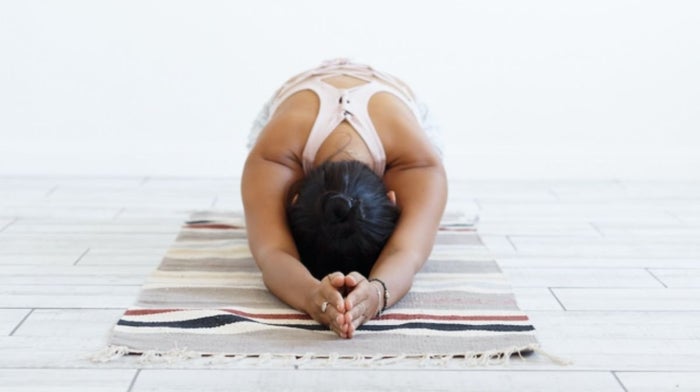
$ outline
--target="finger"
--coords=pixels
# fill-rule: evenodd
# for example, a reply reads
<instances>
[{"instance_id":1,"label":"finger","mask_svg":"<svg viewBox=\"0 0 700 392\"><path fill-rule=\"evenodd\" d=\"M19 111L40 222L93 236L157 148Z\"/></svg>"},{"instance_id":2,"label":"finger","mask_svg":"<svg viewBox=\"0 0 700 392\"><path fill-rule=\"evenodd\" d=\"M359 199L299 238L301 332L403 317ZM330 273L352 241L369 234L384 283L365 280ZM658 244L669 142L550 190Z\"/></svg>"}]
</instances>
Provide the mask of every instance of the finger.
<instances>
[{"instance_id":1,"label":"finger","mask_svg":"<svg viewBox=\"0 0 700 392\"><path fill-rule=\"evenodd\" d=\"M327 282L330 286L334 288L339 292L341 300L339 301L335 300L332 302L337 309L341 312L344 312L345 310L344 300L342 300L346 292L345 281L345 276L341 271L337 271L327 275L322 281Z\"/></svg>"},{"instance_id":2,"label":"finger","mask_svg":"<svg viewBox=\"0 0 700 392\"><path fill-rule=\"evenodd\" d=\"M346 333L348 337L348 338L352 338L354 336L355 328L353 324L352 316L348 313L346 313L345 316L347 328L346 329Z\"/></svg>"},{"instance_id":3,"label":"finger","mask_svg":"<svg viewBox=\"0 0 700 392\"><path fill-rule=\"evenodd\" d=\"M349 289L353 289L355 287L360 283L366 279L363 275L358 272L354 271L345 276L345 284Z\"/></svg>"},{"instance_id":4,"label":"finger","mask_svg":"<svg viewBox=\"0 0 700 392\"><path fill-rule=\"evenodd\" d=\"M345 322L347 325L347 334L348 338L352 338L355 334L357 329L363 324L371 318L367 316L366 307L366 301L357 304L352 310L348 311L345 315Z\"/></svg>"},{"instance_id":5,"label":"finger","mask_svg":"<svg viewBox=\"0 0 700 392\"><path fill-rule=\"evenodd\" d=\"M335 333L338 336L342 338L347 338L347 333L342 330L340 330L337 326L333 325L330 325L329 327L331 331Z\"/></svg>"},{"instance_id":6,"label":"finger","mask_svg":"<svg viewBox=\"0 0 700 392\"><path fill-rule=\"evenodd\" d=\"M345 317L344 313L340 313L334 308L330 302L325 301L318 306L317 316L318 315L316 319L318 322L327 326L332 330L340 335L348 330L345 324Z\"/></svg>"},{"instance_id":7,"label":"finger","mask_svg":"<svg viewBox=\"0 0 700 392\"><path fill-rule=\"evenodd\" d=\"M360 326L374 317L377 305L377 296L375 288L367 281L360 283L350 294L346 299L348 310L345 314L345 323L348 324L348 334L351 338Z\"/></svg>"},{"instance_id":8,"label":"finger","mask_svg":"<svg viewBox=\"0 0 700 392\"><path fill-rule=\"evenodd\" d=\"M352 338L361 325L369 319L363 314L365 313L360 313L360 315L349 323L347 333L348 338Z\"/></svg>"},{"instance_id":9,"label":"finger","mask_svg":"<svg viewBox=\"0 0 700 392\"><path fill-rule=\"evenodd\" d=\"M336 310L340 313L344 313L346 308L345 305L345 301L341 292L338 288L332 285L331 284L329 279L323 279L324 283L321 288L321 294L326 302L327 301Z\"/></svg>"},{"instance_id":10,"label":"finger","mask_svg":"<svg viewBox=\"0 0 700 392\"><path fill-rule=\"evenodd\" d=\"M358 293L353 293L362 282L366 282L366 278L358 272L352 272L345 276L345 282L348 292L345 298L345 308L349 311L358 301Z\"/></svg>"},{"instance_id":11,"label":"finger","mask_svg":"<svg viewBox=\"0 0 700 392\"><path fill-rule=\"evenodd\" d=\"M359 280L358 282L346 296L345 299L345 307L347 311L351 310L359 303L368 299L368 295L372 293L368 290L372 288L368 282L361 274L357 273L357 276L353 276L351 279L355 279ZM346 279L347 282L347 276Z\"/></svg>"},{"instance_id":12,"label":"finger","mask_svg":"<svg viewBox=\"0 0 700 392\"><path fill-rule=\"evenodd\" d=\"M332 322L340 328L344 329L345 320L344 315L346 311L345 300L340 292L336 288L329 285L330 284L324 284L321 289L321 295L324 301L328 303L328 304L325 308L324 316L328 319L329 323Z\"/></svg>"},{"instance_id":13,"label":"finger","mask_svg":"<svg viewBox=\"0 0 700 392\"><path fill-rule=\"evenodd\" d=\"M327 279L330 284L330 285L338 289L340 289L345 286L345 276L342 272L338 271L337 271L327 275L325 279L326 281Z\"/></svg>"},{"instance_id":14,"label":"finger","mask_svg":"<svg viewBox=\"0 0 700 392\"><path fill-rule=\"evenodd\" d=\"M328 325L331 330L336 333L339 337L343 338L347 338L347 334L348 326L344 322L344 315L336 313L331 306L327 310L329 323Z\"/></svg>"},{"instance_id":15,"label":"finger","mask_svg":"<svg viewBox=\"0 0 700 392\"><path fill-rule=\"evenodd\" d=\"M356 320L364 318L365 319L368 317L367 312L368 306L367 301L362 301L357 303L354 307L345 314L346 316L344 321L349 324L355 324Z\"/></svg>"}]
</instances>

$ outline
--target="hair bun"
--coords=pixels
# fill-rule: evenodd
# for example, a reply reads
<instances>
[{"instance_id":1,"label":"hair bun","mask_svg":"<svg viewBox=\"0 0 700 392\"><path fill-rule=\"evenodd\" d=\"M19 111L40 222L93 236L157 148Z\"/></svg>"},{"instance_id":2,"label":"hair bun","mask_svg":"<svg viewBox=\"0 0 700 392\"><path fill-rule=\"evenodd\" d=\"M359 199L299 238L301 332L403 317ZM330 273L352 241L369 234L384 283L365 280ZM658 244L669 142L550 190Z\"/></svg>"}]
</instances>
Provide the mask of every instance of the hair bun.
<instances>
[{"instance_id":1,"label":"hair bun","mask_svg":"<svg viewBox=\"0 0 700 392\"><path fill-rule=\"evenodd\" d=\"M354 200L346 195L338 192L329 192L324 195L322 202L323 214L329 223L336 223L345 222L350 216L355 206Z\"/></svg>"}]
</instances>

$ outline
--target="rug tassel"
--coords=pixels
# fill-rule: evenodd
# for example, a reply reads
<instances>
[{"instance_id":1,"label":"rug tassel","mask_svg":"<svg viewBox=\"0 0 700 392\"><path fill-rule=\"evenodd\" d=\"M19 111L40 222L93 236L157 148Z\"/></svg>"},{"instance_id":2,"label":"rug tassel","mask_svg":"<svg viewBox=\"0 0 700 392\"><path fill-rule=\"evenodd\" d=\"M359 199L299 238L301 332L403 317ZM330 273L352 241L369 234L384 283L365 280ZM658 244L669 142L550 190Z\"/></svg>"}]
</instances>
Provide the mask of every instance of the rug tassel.
<instances>
[{"instance_id":1,"label":"rug tassel","mask_svg":"<svg viewBox=\"0 0 700 392\"><path fill-rule=\"evenodd\" d=\"M333 367L335 366L339 359L339 355L336 353L332 353L328 358L326 363L328 366Z\"/></svg>"},{"instance_id":2,"label":"rug tassel","mask_svg":"<svg viewBox=\"0 0 700 392\"><path fill-rule=\"evenodd\" d=\"M548 352L544 350L538 345L534 345L530 347L534 352L544 356L554 363L558 365L565 366L573 365L573 361L557 356Z\"/></svg>"},{"instance_id":3,"label":"rug tassel","mask_svg":"<svg viewBox=\"0 0 700 392\"><path fill-rule=\"evenodd\" d=\"M129 353L129 348L125 346L120 346L110 345L95 353L88 358L93 362L100 363L105 363L110 362L116 359L123 357Z\"/></svg>"},{"instance_id":4,"label":"rug tassel","mask_svg":"<svg viewBox=\"0 0 700 392\"><path fill-rule=\"evenodd\" d=\"M227 356L222 353L218 353L220 354L214 354L208 357L206 363L209 365L214 365L223 364L229 361L234 362L238 360L237 356Z\"/></svg>"},{"instance_id":5,"label":"rug tassel","mask_svg":"<svg viewBox=\"0 0 700 392\"><path fill-rule=\"evenodd\" d=\"M274 355L269 353L264 353L260 355L259 356L256 365L261 366L266 364L270 362L274 359Z\"/></svg>"},{"instance_id":6,"label":"rug tassel","mask_svg":"<svg viewBox=\"0 0 700 392\"><path fill-rule=\"evenodd\" d=\"M173 349L168 351L160 351L154 350L144 351L140 356L138 360L139 364L166 363L172 364L171 363L202 357L200 353L195 352L184 349Z\"/></svg>"},{"instance_id":7,"label":"rug tassel","mask_svg":"<svg viewBox=\"0 0 700 392\"><path fill-rule=\"evenodd\" d=\"M305 353L304 355L300 357L292 356L290 360L287 362L291 362L294 366L295 370L301 367L310 363L313 359L313 353Z\"/></svg>"}]
</instances>

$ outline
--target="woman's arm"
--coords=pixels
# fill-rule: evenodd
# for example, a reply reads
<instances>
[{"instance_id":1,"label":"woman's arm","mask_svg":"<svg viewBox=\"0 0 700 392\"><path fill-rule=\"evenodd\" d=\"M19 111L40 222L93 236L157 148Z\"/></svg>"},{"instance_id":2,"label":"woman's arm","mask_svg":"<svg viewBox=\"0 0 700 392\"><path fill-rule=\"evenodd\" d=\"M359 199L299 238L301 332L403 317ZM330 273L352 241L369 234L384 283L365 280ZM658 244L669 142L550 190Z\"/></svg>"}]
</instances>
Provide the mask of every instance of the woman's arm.
<instances>
[{"instance_id":1,"label":"woman's arm","mask_svg":"<svg viewBox=\"0 0 700 392\"><path fill-rule=\"evenodd\" d=\"M272 293L289 305L308 314L318 322L327 325L342 337L347 336L348 325L344 321L345 304L339 289L344 286L344 276L338 273L327 279L320 281L314 278L301 263L292 237L286 222L285 201L288 189L301 175L295 168L296 163L292 157L286 159L284 154L278 154L268 150L280 144L274 143L266 149L260 146L254 148L246 161L242 177L242 195L245 212L249 244L253 256L262 273L264 283ZM322 304L326 301L330 303L325 312L321 312Z\"/></svg>"},{"instance_id":2,"label":"woman's arm","mask_svg":"<svg viewBox=\"0 0 700 392\"><path fill-rule=\"evenodd\" d=\"M391 306L403 297L411 288L415 274L421 269L431 252L439 225L447 201L447 183L446 174L441 159L422 129L408 116L400 116L398 122L393 127L395 131L385 141L388 166L384 178L387 189L395 192L396 200L401 212L396 228L373 267L368 278L376 278L384 282L390 295L386 307ZM351 324L350 337L359 325L375 316L370 313L383 304L384 298L377 299L377 288L383 289L377 282L371 283L356 274L350 274L346 279L346 287L353 289L346 299L346 322Z\"/></svg>"},{"instance_id":3,"label":"woman's arm","mask_svg":"<svg viewBox=\"0 0 700 392\"><path fill-rule=\"evenodd\" d=\"M370 278L379 278L385 283L391 295L387 307L392 305L404 296L412 286L414 275L421 269L431 252L446 202L447 192L447 184L445 172L441 164L418 166L395 171L385 178L388 188L396 191L398 204L401 209L401 215L394 233L385 247L370 274Z\"/></svg>"},{"instance_id":4,"label":"woman's arm","mask_svg":"<svg viewBox=\"0 0 700 392\"><path fill-rule=\"evenodd\" d=\"M385 175L385 181L389 189L395 190L398 204L401 209L401 215L394 232L375 264L368 278L377 278L384 282L390 297L385 307L391 306L403 297L411 288L415 274L420 270L430 254L446 202L447 192L446 176L442 164L408 168ZM353 289L346 299L347 316L345 322L351 324L349 337L353 336L355 329L375 315L377 310L383 306L384 298L377 294L377 288L383 288L362 278L359 274L353 273L346 278L346 286Z\"/></svg>"}]
</instances>

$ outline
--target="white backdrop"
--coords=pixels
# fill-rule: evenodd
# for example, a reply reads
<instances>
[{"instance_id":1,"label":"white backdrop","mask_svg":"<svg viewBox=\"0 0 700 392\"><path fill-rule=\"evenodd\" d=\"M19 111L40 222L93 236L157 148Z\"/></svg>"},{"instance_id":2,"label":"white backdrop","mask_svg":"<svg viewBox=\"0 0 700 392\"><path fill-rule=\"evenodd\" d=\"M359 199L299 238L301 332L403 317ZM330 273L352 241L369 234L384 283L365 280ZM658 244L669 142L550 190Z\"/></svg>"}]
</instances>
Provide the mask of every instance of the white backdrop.
<instances>
[{"instance_id":1,"label":"white backdrop","mask_svg":"<svg viewBox=\"0 0 700 392\"><path fill-rule=\"evenodd\" d=\"M552 0L452 1L307 0L205 1L80 1L0 1L0 174L162 175L231 176L240 174L248 128L261 104L285 78L326 58L348 56L401 76L429 103L442 125L447 150L445 158L450 176L468 178L661 178L700 179L700 3L693 1Z\"/></svg>"}]
</instances>

